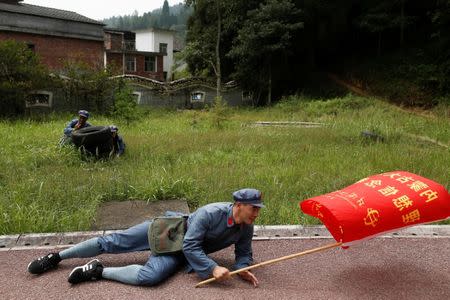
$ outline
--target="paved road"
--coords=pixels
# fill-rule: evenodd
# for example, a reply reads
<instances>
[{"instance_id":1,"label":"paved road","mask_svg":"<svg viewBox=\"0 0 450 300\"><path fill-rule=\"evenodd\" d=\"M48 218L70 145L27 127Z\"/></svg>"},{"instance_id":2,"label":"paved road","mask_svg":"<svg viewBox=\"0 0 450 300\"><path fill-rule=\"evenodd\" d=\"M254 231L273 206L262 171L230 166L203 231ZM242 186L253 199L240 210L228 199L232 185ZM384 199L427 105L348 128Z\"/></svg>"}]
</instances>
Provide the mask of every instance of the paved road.
<instances>
[{"instance_id":1,"label":"paved road","mask_svg":"<svg viewBox=\"0 0 450 300\"><path fill-rule=\"evenodd\" d=\"M13 250L0 252L1 284L1 299L279 299L450 299L450 237L409 238L377 238L360 243L346 250L336 248L260 268L254 271L260 282L258 289L237 278L223 283L213 283L200 288L193 288L199 280L195 274L186 274L181 271L164 283L156 287L137 287L104 280L71 286L67 281L67 276L73 267L85 263L87 259L75 259L62 262L57 269L46 274L35 276L25 272L28 262L38 256L47 253L48 249ZM334 242L334 240L326 238L254 241L254 258L258 262L314 248ZM148 251L139 253L99 256L105 266L119 266L146 262ZM233 261L233 249L227 249L211 255L221 264L231 265Z\"/></svg>"}]
</instances>

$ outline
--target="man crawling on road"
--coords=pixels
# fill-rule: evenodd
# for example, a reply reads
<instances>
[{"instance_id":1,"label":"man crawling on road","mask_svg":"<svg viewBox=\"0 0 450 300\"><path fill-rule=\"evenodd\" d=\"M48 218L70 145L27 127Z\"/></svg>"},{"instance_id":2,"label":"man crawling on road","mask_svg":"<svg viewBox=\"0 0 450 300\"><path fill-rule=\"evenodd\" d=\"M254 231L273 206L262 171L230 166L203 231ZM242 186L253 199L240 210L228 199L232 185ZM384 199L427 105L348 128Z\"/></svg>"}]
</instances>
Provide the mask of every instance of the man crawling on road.
<instances>
[{"instance_id":1,"label":"man crawling on road","mask_svg":"<svg viewBox=\"0 0 450 300\"><path fill-rule=\"evenodd\" d=\"M187 228L182 241L182 251L161 255L150 255L145 265L131 265L120 267L106 267L97 259L93 259L83 266L75 267L69 275L68 280L72 285L87 281L105 279L117 281L127 284L136 285L152 286L160 283L176 272L181 266L186 265L188 271L195 271L203 280L212 276L217 280L227 279L230 275L229 269L219 265L207 255L235 244L235 269L247 267L253 262L252 251L253 224L263 206L261 191L247 188L239 190L233 193L233 202L212 203L201 207L188 216L186 224ZM148 250L152 249L148 237L148 230L154 220L149 220L124 231L90 239L75 245L58 253L50 253L31 262L28 266L28 272L35 274L41 274L54 268L63 260L74 258L82 258L93 257L103 253L123 253ZM257 286L259 281L249 270L239 273L241 278Z\"/></svg>"}]
</instances>

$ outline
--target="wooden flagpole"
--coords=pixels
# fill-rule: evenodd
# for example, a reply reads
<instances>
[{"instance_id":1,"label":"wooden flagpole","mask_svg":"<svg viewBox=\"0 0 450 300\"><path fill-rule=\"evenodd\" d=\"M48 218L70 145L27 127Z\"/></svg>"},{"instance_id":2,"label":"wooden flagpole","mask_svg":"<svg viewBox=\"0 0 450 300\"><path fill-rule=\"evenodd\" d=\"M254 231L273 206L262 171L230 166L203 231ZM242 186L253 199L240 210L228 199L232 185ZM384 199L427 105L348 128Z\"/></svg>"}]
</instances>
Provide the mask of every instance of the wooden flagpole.
<instances>
[{"instance_id":1,"label":"wooden flagpole","mask_svg":"<svg viewBox=\"0 0 450 300\"><path fill-rule=\"evenodd\" d=\"M342 245L342 242L338 242L336 243L335 243L323 246L309 250L298 253L293 254L270 260L250 266L236 270L232 272L230 272L230 276L245 271L271 264L298 257L301 256L329 249ZM205 284L212 282L216 280L214 277L200 282L194 287L199 287Z\"/></svg>"}]
</instances>

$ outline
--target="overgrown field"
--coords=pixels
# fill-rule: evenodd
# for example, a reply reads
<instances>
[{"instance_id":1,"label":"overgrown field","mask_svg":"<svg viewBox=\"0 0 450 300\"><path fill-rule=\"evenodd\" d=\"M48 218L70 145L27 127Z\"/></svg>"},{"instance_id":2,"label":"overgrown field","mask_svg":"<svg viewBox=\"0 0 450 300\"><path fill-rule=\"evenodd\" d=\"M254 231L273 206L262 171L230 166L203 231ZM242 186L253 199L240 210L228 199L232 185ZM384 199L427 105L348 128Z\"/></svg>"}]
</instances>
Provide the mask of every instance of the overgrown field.
<instances>
[{"instance_id":1,"label":"overgrown field","mask_svg":"<svg viewBox=\"0 0 450 300\"><path fill-rule=\"evenodd\" d=\"M209 202L230 201L233 190L245 187L254 187L263 190L267 207L262 212L257 224L311 224L318 221L302 215L298 207L298 201L342 188L369 175L394 170L406 170L434 180L450 189L450 151L448 147L410 136L417 134L450 146L450 125L449 108L443 105L432 112L417 114L374 100L350 95L343 98L320 101L313 101L300 96L288 98L271 108L251 109L231 109L217 127L217 113L206 111L183 111L149 110L139 120L128 125L95 114L90 120L95 125L117 124L128 147L123 157L109 161L83 160L73 148L58 148L57 143L67 122L73 115L51 115L46 121L0 121L0 234L89 230L97 208L101 202L134 199L153 201L163 199L186 198L192 210ZM320 122L327 125L318 128L286 127L258 127L251 124L256 121L305 121ZM385 141L377 141L365 138L360 133L367 129L382 136Z\"/></svg>"}]
</instances>

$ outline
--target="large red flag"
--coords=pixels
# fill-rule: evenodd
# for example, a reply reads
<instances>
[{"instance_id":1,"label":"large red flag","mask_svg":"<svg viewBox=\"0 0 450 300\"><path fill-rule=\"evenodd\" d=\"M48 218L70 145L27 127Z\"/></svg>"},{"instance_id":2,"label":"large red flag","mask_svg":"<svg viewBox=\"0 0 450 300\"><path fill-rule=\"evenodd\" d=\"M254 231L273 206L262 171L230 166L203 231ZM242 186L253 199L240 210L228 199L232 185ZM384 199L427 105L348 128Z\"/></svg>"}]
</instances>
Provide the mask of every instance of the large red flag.
<instances>
[{"instance_id":1,"label":"large red flag","mask_svg":"<svg viewBox=\"0 0 450 300\"><path fill-rule=\"evenodd\" d=\"M341 190L308 199L300 203L300 207L305 213L320 219L330 232L336 241L348 245L355 241L371 237L404 227L446 219L450 217L450 195L443 186L429 179L404 171L395 171L367 177Z\"/></svg>"}]
</instances>

